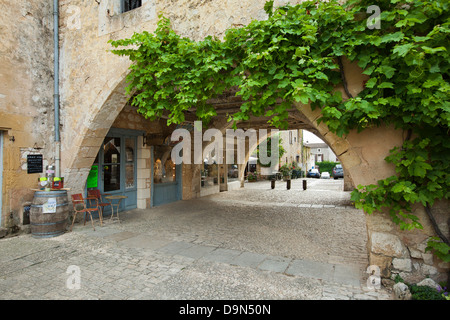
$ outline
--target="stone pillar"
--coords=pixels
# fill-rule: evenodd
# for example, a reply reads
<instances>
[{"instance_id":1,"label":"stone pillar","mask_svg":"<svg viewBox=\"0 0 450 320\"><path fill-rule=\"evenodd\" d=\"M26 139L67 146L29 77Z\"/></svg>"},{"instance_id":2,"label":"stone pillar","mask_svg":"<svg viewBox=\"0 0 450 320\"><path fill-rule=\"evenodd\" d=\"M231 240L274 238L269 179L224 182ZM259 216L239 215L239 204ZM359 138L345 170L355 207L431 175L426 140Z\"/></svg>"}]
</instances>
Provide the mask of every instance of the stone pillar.
<instances>
[{"instance_id":1,"label":"stone pillar","mask_svg":"<svg viewBox=\"0 0 450 320\"><path fill-rule=\"evenodd\" d=\"M222 164L219 164L219 178L220 192L224 191L228 191L228 165L226 159L226 141L227 140L223 139L222 144L222 148L224 153L222 159ZM223 182L222 180L223 177Z\"/></svg>"},{"instance_id":2,"label":"stone pillar","mask_svg":"<svg viewBox=\"0 0 450 320\"><path fill-rule=\"evenodd\" d=\"M143 209L150 208L151 204L151 165L152 167L151 158L151 146L143 146L143 137L138 135L137 142L137 209Z\"/></svg>"},{"instance_id":3,"label":"stone pillar","mask_svg":"<svg viewBox=\"0 0 450 320\"><path fill-rule=\"evenodd\" d=\"M228 189L228 185L227 187L228 181L228 166L225 162L224 164L219 165L219 179L220 191L227 191ZM222 180L223 178L223 182Z\"/></svg>"}]
</instances>

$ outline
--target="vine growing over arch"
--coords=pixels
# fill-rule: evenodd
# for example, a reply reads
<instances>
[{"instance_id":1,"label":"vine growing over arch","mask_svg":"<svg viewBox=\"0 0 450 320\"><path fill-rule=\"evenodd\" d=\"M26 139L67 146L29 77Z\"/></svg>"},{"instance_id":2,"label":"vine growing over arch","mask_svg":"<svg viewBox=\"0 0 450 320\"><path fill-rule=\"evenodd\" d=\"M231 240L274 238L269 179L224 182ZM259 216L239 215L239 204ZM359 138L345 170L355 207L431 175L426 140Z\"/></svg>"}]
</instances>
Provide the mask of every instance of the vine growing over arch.
<instances>
[{"instance_id":1,"label":"vine growing over arch","mask_svg":"<svg viewBox=\"0 0 450 320\"><path fill-rule=\"evenodd\" d=\"M376 185L358 186L352 193L352 199L357 207L370 214L385 207L389 208L392 219L403 229L422 228L417 216L411 213L413 204L420 203L429 210L437 199L450 199L450 148L449 129L450 125L449 78L449 2L445 0L382 0L375 3L380 9L381 28L369 28L367 9L374 1L362 0L350 0L342 4L335 0L323 1L306 1L296 5L288 5L273 9L273 0L265 3L268 20L254 21L244 27L227 29L223 40L209 36L199 42L179 36L171 27L171 22L161 15L156 32L135 33L131 38L111 41L115 54L126 56L133 62L130 67L128 93L133 93L132 103L144 117L154 120L166 113L170 114L168 123L183 123L186 113L195 106L197 119L207 122L216 115L214 108L206 102L231 88L238 88L237 94L245 101L238 112L229 115L229 121L248 120L251 115L267 117L269 123L283 129L287 126L288 110L298 103L322 110L320 121L340 137L352 130L360 131L373 126L392 125L404 131L406 138L402 146L392 149L386 161L395 165L397 175L380 180ZM344 57L357 63L368 77L365 87L357 96L343 95L335 86L346 85L341 63ZM448 240L440 233L440 241L433 247L443 260L449 261Z\"/></svg>"}]
</instances>

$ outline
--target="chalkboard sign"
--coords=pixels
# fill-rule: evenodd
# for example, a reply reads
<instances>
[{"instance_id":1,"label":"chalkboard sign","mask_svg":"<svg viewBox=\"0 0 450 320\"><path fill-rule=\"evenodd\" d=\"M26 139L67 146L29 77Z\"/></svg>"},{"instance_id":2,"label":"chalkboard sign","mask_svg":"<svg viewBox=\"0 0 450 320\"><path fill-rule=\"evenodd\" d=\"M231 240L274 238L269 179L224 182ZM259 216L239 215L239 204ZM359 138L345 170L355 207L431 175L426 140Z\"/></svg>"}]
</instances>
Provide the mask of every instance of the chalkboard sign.
<instances>
[{"instance_id":1,"label":"chalkboard sign","mask_svg":"<svg viewBox=\"0 0 450 320\"><path fill-rule=\"evenodd\" d=\"M35 154L33 155L27 155L27 172L28 174L37 173L42 173L43 171L43 155L39 154Z\"/></svg>"}]
</instances>

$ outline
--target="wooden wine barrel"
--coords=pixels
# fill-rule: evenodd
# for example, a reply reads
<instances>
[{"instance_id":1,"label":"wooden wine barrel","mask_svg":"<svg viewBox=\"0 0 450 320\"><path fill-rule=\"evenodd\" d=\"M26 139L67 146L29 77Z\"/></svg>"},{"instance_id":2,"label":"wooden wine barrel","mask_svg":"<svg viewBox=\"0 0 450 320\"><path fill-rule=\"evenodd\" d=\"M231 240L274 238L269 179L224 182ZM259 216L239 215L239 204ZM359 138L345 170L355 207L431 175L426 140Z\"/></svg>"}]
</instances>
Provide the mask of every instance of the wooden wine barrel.
<instances>
[{"instance_id":1,"label":"wooden wine barrel","mask_svg":"<svg viewBox=\"0 0 450 320\"><path fill-rule=\"evenodd\" d=\"M30 214L31 235L36 238L46 238L55 237L65 233L68 220L69 210L69 203L67 193L65 190L60 190L56 191L36 191L31 205Z\"/></svg>"}]
</instances>

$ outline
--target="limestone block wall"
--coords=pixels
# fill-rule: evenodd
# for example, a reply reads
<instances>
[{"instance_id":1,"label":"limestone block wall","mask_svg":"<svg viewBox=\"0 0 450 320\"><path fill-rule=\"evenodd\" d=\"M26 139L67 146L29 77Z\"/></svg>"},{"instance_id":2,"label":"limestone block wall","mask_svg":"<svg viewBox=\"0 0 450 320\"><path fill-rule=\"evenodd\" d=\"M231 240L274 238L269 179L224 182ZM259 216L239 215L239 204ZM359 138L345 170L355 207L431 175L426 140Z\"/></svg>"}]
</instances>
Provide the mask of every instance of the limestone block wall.
<instances>
[{"instance_id":1,"label":"limestone block wall","mask_svg":"<svg viewBox=\"0 0 450 320\"><path fill-rule=\"evenodd\" d=\"M373 214L367 217L368 225L368 249L371 253L369 257L370 264L380 266L382 272L382 276L392 278L399 274L404 280L412 283L417 282L426 277L439 281L445 280L450 267L450 263L445 263L435 256L430 252L426 250L428 240L436 234L430 223L429 218L422 206L415 206L413 213L419 217L419 222L424 226L423 230L402 231L392 221L389 216L388 212L378 213ZM449 227L449 216L448 214L449 202L440 200L432 208L432 212L440 229L447 238L450 236Z\"/></svg>"},{"instance_id":2,"label":"limestone block wall","mask_svg":"<svg viewBox=\"0 0 450 320\"><path fill-rule=\"evenodd\" d=\"M31 201L35 193L29 189L37 187L37 180L40 174L27 174L27 154L42 154L44 159L44 171L46 164L53 164L53 142L54 138L53 107L53 14L51 1L37 0L13 2L0 1L0 28L1 32L0 51L0 129L3 133L3 172L1 201L2 205L0 209L0 227L10 228L18 225L22 220L23 204Z\"/></svg>"}]
</instances>

